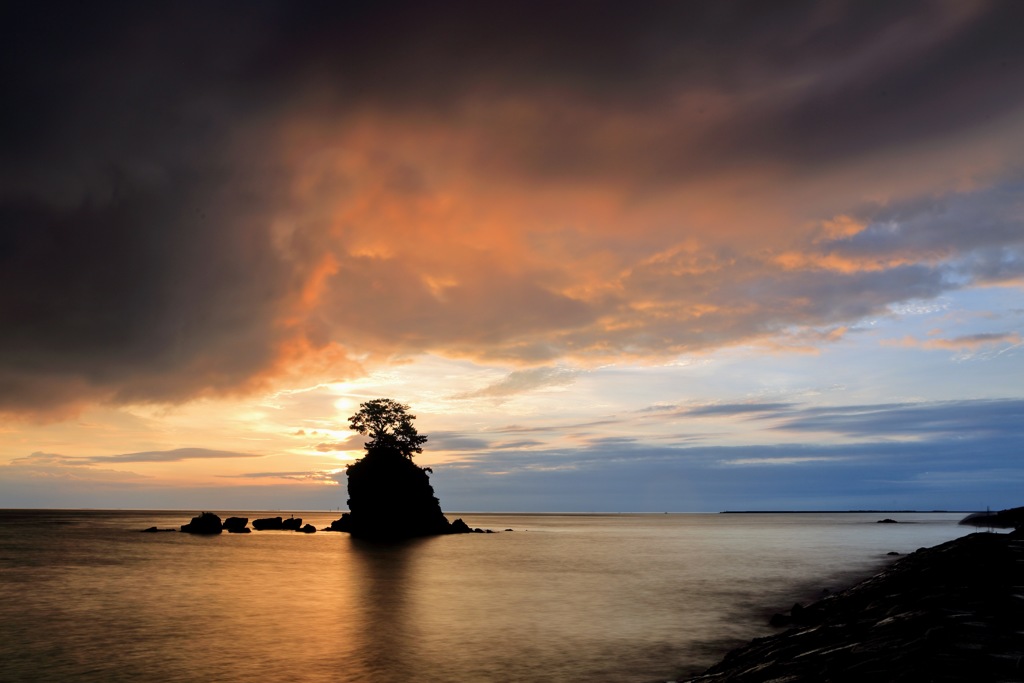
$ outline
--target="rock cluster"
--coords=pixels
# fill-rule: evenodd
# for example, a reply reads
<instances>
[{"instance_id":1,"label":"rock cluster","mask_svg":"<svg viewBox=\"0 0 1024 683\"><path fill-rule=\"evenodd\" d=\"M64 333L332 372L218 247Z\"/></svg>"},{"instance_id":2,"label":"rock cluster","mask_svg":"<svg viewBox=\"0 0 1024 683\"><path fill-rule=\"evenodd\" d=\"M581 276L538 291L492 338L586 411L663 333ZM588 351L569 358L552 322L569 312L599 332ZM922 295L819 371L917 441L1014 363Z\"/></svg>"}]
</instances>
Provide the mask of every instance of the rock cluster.
<instances>
[{"instance_id":1,"label":"rock cluster","mask_svg":"<svg viewBox=\"0 0 1024 683\"><path fill-rule=\"evenodd\" d=\"M808 606L794 606L789 615L777 615L776 623L786 622L793 627L778 635L757 639L727 655L725 659L696 678L685 679L703 683L789 681L1024 681L1024 606L1024 534L1008 534L977 533L906 556L881 573L845 591L830 596Z\"/></svg>"},{"instance_id":2,"label":"rock cluster","mask_svg":"<svg viewBox=\"0 0 1024 683\"><path fill-rule=\"evenodd\" d=\"M187 533L200 534L219 534L223 531L230 533L252 533L248 527L249 519L242 517L229 517L222 523L220 517L213 513L205 512L191 519L190 523L181 525L180 530ZM286 519L279 517L254 519L253 526L257 531L272 530L283 530L307 533L316 533L316 528L310 524L302 525L302 519L293 517ZM173 531L173 529L162 530L154 527L142 530L146 532Z\"/></svg>"},{"instance_id":3,"label":"rock cluster","mask_svg":"<svg viewBox=\"0 0 1024 683\"><path fill-rule=\"evenodd\" d=\"M253 526L257 531L270 530L280 530L293 531L307 533L315 533L316 529L311 524L302 525L302 518L296 518L293 516L287 519L277 516L277 517L254 519Z\"/></svg>"}]
</instances>

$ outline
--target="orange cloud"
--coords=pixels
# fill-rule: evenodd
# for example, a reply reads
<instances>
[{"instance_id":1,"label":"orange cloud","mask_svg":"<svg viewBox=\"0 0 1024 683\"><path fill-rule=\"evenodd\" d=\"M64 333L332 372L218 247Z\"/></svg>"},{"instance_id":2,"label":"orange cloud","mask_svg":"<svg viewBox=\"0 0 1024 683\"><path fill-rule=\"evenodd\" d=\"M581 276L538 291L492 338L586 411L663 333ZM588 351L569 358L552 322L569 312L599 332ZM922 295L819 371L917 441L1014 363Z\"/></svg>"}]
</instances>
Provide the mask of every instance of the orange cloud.
<instances>
[{"instance_id":1,"label":"orange cloud","mask_svg":"<svg viewBox=\"0 0 1024 683\"><path fill-rule=\"evenodd\" d=\"M1007 332L1003 333L981 333L945 339L939 338L920 340L910 336L906 336L899 340L888 340L882 342L886 345L937 350L968 351L975 351L987 347L1005 345L1018 345L1022 342L1021 334L1014 332Z\"/></svg>"},{"instance_id":2,"label":"orange cloud","mask_svg":"<svg viewBox=\"0 0 1024 683\"><path fill-rule=\"evenodd\" d=\"M952 288L1020 280L1019 188L1011 172L1024 151L1019 78L1012 69L992 69L990 54L1020 49L1002 31L1007 10L944 5L911 23L850 4L842 22L793 17L791 55L765 61L763 48L776 37L762 22L723 18L716 50L705 44L709 19L670 4L649 7L612 27L604 14L551 11L542 32L517 11L496 26L490 10L432 11L394 28L382 42L338 39L364 28L333 15L250 25L252 39L218 42L193 63L220 65L200 72L159 50L139 55L117 40L101 47L102 59L81 60L81 91L131 95L84 97L51 88L45 60L26 59L24 100L42 112L21 157L3 169L12 189L0 201L11 236L0 278L0 308L8 334L0 335L0 410L51 415L92 402L173 402L256 391L302 376L352 377L376 364L426 352L522 365L657 358L754 341L808 349L829 339L791 345L791 334L842 327L907 300L928 300ZM168 127L160 116L125 127L141 111L177 111L190 125ZM160 98L135 86L135 71L164 74Z\"/></svg>"},{"instance_id":3,"label":"orange cloud","mask_svg":"<svg viewBox=\"0 0 1024 683\"><path fill-rule=\"evenodd\" d=\"M550 172L531 177L541 141L553 140L542 118L519 111L514 104L472 101L445 119L394 117L378 112L339 124L306 120L280 139L295 180L295 202L314 219L295 221L312 226L306 237L322 254L319 266L308 269L301 307L326 337L376 359L425 351L472 358L534 363L559 358L655 357L765 338L790 325L829 326L883 310L891 300L940 292L940 283L925 270L916 275L925 287L909 281L921 256L842 253L832 245L865 234L866 220L843 214L814 222L797 207L805 188L780 169L755 165L714 169L704 178L679 168L680 182L642 187L644 162L621 146L592 148L595 165L584 172L561 172L557 158ZM640 150L653 146L647 114L580 110L580 128L610 126ZM520 121L525 131L509 125L509 119Z\"/></svg>"}]
</instances>

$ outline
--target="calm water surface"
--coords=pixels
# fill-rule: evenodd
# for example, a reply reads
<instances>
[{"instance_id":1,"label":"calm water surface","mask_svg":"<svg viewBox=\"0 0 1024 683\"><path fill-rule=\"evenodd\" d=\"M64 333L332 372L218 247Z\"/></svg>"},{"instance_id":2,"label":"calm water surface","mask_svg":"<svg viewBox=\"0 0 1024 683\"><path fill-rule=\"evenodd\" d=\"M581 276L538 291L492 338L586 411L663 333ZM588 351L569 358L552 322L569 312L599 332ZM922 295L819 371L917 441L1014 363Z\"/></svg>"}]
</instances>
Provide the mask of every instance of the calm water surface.
<instances>
[{"instance_id":1,"label":"calm water surface","mask_svg":"<svg viewBox=\"0 0 1024 683\"><path fill-rule=\"evenodd\" d=\"M0 511L0 681L381 681L455 682L464 681L657 681L703 670L738 642L770 633L767 616L828 589L838 589L884 565L887 551L906 553L972 532L956 525L961 513L888 514L903 524L878 525L879 514L462 515L470 525L515 532L431 538L399 545L362 544L343 534L274 532L198 537L180 533L141 534L146 526L177 527L195 513L104 511ZM339 513L295 513L322 529ZM254 518L282 513L225 513Z\"/></svg>"}]
</instances>

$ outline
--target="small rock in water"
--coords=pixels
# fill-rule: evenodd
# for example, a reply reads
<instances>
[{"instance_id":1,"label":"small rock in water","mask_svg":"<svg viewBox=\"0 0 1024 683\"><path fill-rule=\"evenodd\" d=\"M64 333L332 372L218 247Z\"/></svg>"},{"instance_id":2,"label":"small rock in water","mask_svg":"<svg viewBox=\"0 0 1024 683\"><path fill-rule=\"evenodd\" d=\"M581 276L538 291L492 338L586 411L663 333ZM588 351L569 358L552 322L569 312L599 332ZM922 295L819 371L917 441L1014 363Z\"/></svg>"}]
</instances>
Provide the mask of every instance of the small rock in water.
<instances>
[{"instance_id":1,"label":"small rock in water","mask_svg":"<svg viewBox=\"0 0 1024 683\"><path fill-rule=\"evenodd\" d=\"M248 518L236 517L228 517L223 523L223 529L230 533L250 533L251 531L248 527Z\"/></svg>"},{"instance_id":2,"label":"small rock in water","mask_svg":"<svg viewBox=\"0 0 1024 683\"><path fill-rule=\"evenodd\" d=\"M222 525L220 517L213 513L207 512L203 512L199 516L192 518L191 522L180 527L182 532L197 534L208 534L210 535L222 533Z\"/></svg>"},{"instance_id":3,"label":"small rock in water","mask_svg":"<svg viewBox=\"0 0 1024 683\"><path fill-rule=\"evenodd\" d=\"M469 533L472 531L464 521L460 518L455 520L455 521L451 523L451 528L452 532L457 534L462 533Z\"/></svg>"},{"instance_id":4,"label":"small rock in water","mask_svg":"<svg viewBox=\"0 0 1024 683\"><path fill-rule=\"evenodd\" d=\"M284 529L282 517L273 517L271 518L259 518L254 520L252 524L257 531L270 530L280 530Z\"/></svg>"}]
</instances>

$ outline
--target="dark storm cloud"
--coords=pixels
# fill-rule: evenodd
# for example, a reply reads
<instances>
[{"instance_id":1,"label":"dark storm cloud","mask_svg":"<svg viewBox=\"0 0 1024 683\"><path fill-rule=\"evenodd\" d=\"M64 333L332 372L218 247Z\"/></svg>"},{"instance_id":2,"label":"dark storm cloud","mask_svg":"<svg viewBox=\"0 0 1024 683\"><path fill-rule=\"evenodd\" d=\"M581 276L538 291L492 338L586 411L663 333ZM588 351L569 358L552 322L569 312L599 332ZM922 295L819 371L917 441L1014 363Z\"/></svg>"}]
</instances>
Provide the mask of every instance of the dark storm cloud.
<instances>
[{"instance_id":1,"label":"dark storm cloud","mask_svg":"<svg viewBox=\"0 0 1024 683\"><path fill-rule=\"evenodd\" d=\"M1020 3L627 3L623 2L425 3L6 3L0 11L0 272L0 411L60 414L84 402L182 401L200 395L252 389L297 348L321 348L330 341L411 352L440 347L535 362L556 358L567 349L672 350L728 343L792 325L839 321L880 311L890 301L934 296L952 285L946 271L915 263L878 272L806 277L768 272L758 258L739 258L724 281L679 277L641 264L624 280L624 294L669 301L705 297L722 311L682 325L685 316L636 316L625 299L584 302L561 292L568 279L541 270L507 273L487 263L441 296L427 290L409 265L340 254L318 311L303 310L313 267L334 224L296 197L280 140L309 122L342 126L360 116L392 122L422 121L477 135L484 141L465 161L473 174L494 173L495 181L612 178L627 188L666 185L723 169L767 162L815 167L875 153L891 155L1003 119L1024 102ZM970 233L957 230L974 215L967 208L936 235L927 216L902 228L902 243L959 249L967 276L991 281L1021 274L1018 226L1008 198L1000 222ZM429 175L404 166L389 171L388 191L410 196L429 183ZM893 239L872 230L835 250L894 250ZM501 395L529 377L511 377L480 395ZM758 304L738 315L734 302L756 291ZM510 102L513 123L489 119ZM602 317L615 318L617 333L599 329ZM321 193L347 198L344 182ZM478 101L497 108L474 115Z\"/></svg>"},{"instance_id":2,"label":"dark storm cloud","mask_svg":"<svg viewBox=\"0 0 1024 683\"><path fill-rule=\"evenodd\" d=\"M273 171L238 170L227 148L233 108L245 107L229 84L219 78L236 39L195 31L194 14L169 7L166 16L130 3L93 7L11 3L3 11L3 80L7 101L0 124L0 316L0 410L59 408L83 400L180 400L211 389L224 390L245 386L272 361L280 335L272 324L296 284L290 268L273 247L266 212L270 211Z\"/></svg>"},{"instance_id":3,"label":"dark storm cloud","mask_svg":"<svg viewBox=\"0 0 1024 683\"><path fill-rule=\"evenodd\" d=\"M603 106L643 108L673 100L684 88L756 93L744 128L718 127L706 145L730 155L754 147L767 155L818 158L863 153L871 148L906 144L987 122L1024 101L1023 51L1016 30L1024 11L1015 3L934 2L864 3L853 2L711 3L651 2L635 5L606 1L496 4L464 1L429 7L420 3L358 3L305 5L280 12L272 32L253 53L248 73L281 87L293 81L330 83L336 98L444 110L460 97L479 91L492 94L568 92ZM586 166L586 155L550 154L537 158L575 170ZM686 163L680 155L662 158L661 164ZM573 126L558 129L571 134L566 142L571 147Z\"/></svg>"},{"instance_id":4,"label":"dark storm cloud","mask_svg":"<svg viewBox=\"0 0 1024 683\"><path fill-rule=\"evenodd\" d=\"M247 223L245 215L224 216L205 206L209 191L199 185L218 186L218 181L193 171L179 185L173 178L158 188L144 189L129 183L106 198L90 199L75 208L45 205L40 199L0 199L0 313L5 325L0 342L0 407L54 403L73 398L62 392L112 394L118 399L180 399L207 386L241 386L270 361L275 334L268 326L290 285L288 272L273 253L258 222Z\"/></svg>"}]
</instances>

